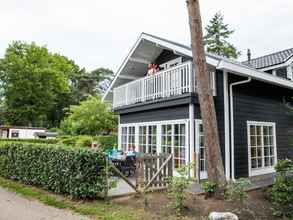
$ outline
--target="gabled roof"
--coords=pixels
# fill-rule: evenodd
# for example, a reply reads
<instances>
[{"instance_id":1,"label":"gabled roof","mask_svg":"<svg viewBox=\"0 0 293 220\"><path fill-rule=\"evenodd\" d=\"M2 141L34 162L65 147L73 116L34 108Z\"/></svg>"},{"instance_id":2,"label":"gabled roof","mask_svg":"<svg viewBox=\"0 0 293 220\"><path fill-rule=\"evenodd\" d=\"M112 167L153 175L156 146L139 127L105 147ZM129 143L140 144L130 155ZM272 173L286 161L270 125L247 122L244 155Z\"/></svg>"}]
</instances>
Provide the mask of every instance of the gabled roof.
<instances>
[{"instance_id":1,"label":"gabled roof","mask_svg":"<svg viewBox=\"0 0 293 220\"><path fill-rule=\"evenodd\" d=\"M113 88L131 81L136 77L142 77L142 73L147 71L147 65L148 60L153 58L159 55L160 50L167 49L173 51L178 54L182 54L183 56L192 57L192 52L190 47L182 44L159 37L146 33L142 33L134 45L118 70L108 89L103 97L103 100L111 101L112 99ZM288 80L274 75L269 74L255 68L244 63L240 63L240 62L209 53L206 52L206 60L208 64L213 66L217 68L223 70L239 75L253 78L254 79L268 83L287 88L293 89L293 81ZM128 75L130 72L133 76ZM287 59L290 59L288 54Z\"/></svg>"},{"instance_id":2,"label":"gabled roof","mask_svg":"<svg viewBox=\"0 0 293 220\"><path fill-rule=\"evenodd\" d=\"M293 57L293 48L289 48L291 49L288 49L274 53L260 57L253 59L252 58L250 62L248 61L243 62L243 64L252 66L253 67L257 69L261 69L266 68L272 66L278 65L284 63Z\"/></svg>"}]
</instances>

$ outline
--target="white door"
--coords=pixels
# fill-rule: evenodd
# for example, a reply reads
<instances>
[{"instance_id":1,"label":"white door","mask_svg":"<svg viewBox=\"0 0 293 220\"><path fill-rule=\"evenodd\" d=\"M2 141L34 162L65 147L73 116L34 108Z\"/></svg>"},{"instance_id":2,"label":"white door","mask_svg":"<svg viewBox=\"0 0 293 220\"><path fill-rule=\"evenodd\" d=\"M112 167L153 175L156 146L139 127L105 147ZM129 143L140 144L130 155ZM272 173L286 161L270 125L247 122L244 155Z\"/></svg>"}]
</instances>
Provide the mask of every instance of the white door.
<instances>
[{"instance_id":1,"label":"white door","mask_svg":"<svg viewBox=\"0 0 293 220\"><path fill-rule=\"evenodd\" d=\"M200 175L200 179L207 179L207 171L206 156L204 142L204 136L203 129L202 120L196 120L195 125L196 129L195 130L195 135L196 139L195 142L196 152L199 152L199 163Z\"/></svg>"}]
</instances>

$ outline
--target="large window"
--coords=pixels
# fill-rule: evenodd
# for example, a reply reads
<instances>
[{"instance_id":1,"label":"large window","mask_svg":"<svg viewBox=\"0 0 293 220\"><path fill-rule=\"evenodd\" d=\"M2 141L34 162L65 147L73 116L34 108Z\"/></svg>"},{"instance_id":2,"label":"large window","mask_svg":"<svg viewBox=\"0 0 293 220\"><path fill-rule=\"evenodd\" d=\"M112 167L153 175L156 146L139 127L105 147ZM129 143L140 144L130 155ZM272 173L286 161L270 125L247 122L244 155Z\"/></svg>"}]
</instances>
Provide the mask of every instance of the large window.
<instances>
[{"instance_id":1,"label":"large window","mask_svg":"<svg viewBox=\"0 0 293 220\"><path fill-rule=\"evenodd\" d=\"M123 151L133 150L134 146L136 150L143 153L150 153L154 154L159 153L164 153L173 154L174 166L176 169L187 162L187 131L186 121L173 121L144 123L140 123L136 124L137 128L137 132L133 124L129 124L121 125L120 133L121 147ZM137 142L138 146L135 145Z\"/></svg>"},{"instance_id":2,"label":"large window","mask_svg":"<svg viewBox=\"0 0 293 220\"><path fill-rule=\"evenodd\" d=\"M207 169L206 164L206 154L204 144L204 136L203 127L202 123L199 123L198 126L198 138L197 142L198 140L199 152L199 156L200 164L199 162L200 172L206 172Z\"/></svg>"},{"instance_id":3,"label":"large window","mask_svg":"<svg viewBox=\"0 0 293 220\"><path fill-rule=\"evenodd\" d=\"M126 151L127 149L127 127L122 127L121 130L121 146L123 151Z\"/></svg>"},{"instance_id":4,"label":"large window","mask_svg":"<svg viewBox=\"0 0 293 220\"><path fill-rule=\"evenodd\" d=\"M128 142L127 147L128 151L133 150L137 150L135 145L135 128L134 126L130 126L129 128L128 126Z\"/></svg>"},{"instance_id":5,"label":"large window","mask_svg":"<svg viewBox=\"0 0 293 220\"><path fill-rule=\"evenodd\" d=\"M157 151L157 126L155 125L150 125L152 126L148 126L148 153L150 153L155 154Z\"/></svg>"},{"instance_id":6,"label":"large window","mask_svg":"<svg viewBox=\"0 0 293 220\"><path fill-rule=\"evenodd\" d=\"M186 145L185 141L186 137L185 132L185 124L175 124L174 127L174 164L175 168L180 167L180 166L185 164L186 162L186 156L185 158L186 152Z\"/></svg>"},{"instance_id":7,"label":"large window","mask_svg":"<svg viewBox=\"0 0 293 220\"><path fill-rule=\"evenodd\" d=\"M139 126L139 152L146 153L147 153L147 126Z\"/></svg>"},{"instance_id":8,"label":"large window","mask_svg":"<svg viewBox=\"0 0 293 220\"><path fill-rule=\"evenodd\" d=\"M139 131L138 135L139 139L139 151L145 153L150 153L155 154L157 151L157 126L155 125L150 125L146 126L142 125L143 126L139 126Z\"/></svg>"},{"instance_id":9,"label":"large window","mask_svg":"<svg viewBox=\"0 0 293 220\"><path fill-rule=\"evenodd\" d=\"M162 125L162 134L161 139L162 137L161 142L162 152L165 153L169 154L172 153L172 125Z\"/></svg>"},{"instance_id":10,"label":"large window","mask_svg":"<svg viewBox=\"0 0 293 220\"><path fill-rule=\"evenodd\" d=\"M274 171L273 168L277 160L276 155L276 142L275 127L275 123L261 122L248 122L248 135L249 157L250 171L250 175L256 175L268 173Z\"/></svg>"},{"instance_id":11,"label":"large window","mask_svg":"<svg viewBox=\"0 0 293 220\"><path fill-rule=\"evenodd\" d=\"M129 151L134 149L135 147L135 127L133 126L124 126L122 127L121 128L121 146L123 151Z\"/></svg>"},{"instance_id":12,"label":"large window","mask_svg":"<svg viewBox=\"0 0 293 220\"><path fill-rule=\"evenodd\" d=\"M177 168L181 166L186 164L186 155L187 151L186 140L186 125L187 124L184 123L180 124L163 124L161 128L162 132L161 138L161 142L162 152L165 153L172 153L173 155L174 167Z\"/></svg>"}]
</instances>

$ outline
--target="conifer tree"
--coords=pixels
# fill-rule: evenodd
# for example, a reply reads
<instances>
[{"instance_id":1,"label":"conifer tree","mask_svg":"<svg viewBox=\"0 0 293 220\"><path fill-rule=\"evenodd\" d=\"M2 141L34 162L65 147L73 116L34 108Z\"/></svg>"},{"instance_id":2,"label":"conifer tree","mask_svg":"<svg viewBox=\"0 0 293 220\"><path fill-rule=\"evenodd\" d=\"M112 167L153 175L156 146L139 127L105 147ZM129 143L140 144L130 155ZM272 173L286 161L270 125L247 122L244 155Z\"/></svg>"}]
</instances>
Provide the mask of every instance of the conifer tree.
<instances>
[{"instance_id":1,"label":"conifer tree","mask_svg":"<svg viewBox=\"0 0 293 220\"><path fill-rule=\"evenodd\" d=\"M235 46L227 41L229 39L230 35L234 33L234 30L229 30L228 24L224 24L224 16L220 13L222 12L217 12L214 16L210 21L209 25L207 25L206 29L205 27L206 33L204 37L204 43L208 53L209 52L210 52L224 57L237 59L239 57L240 53Z\"/></svg>"}]
</instances>

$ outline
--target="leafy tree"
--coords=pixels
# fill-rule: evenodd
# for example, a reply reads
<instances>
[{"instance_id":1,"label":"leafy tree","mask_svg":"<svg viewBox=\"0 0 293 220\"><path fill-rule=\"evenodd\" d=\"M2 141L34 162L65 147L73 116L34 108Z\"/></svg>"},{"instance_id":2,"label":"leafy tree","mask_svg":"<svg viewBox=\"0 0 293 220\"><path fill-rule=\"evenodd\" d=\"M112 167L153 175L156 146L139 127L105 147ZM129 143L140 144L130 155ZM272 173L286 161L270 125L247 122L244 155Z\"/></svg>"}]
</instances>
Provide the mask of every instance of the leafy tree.
<instances>
[{"instance_id":1,"label":"leafy tree","mask_svg":"<svg viewBox=\"0 0 293 220\"><path fill-rule=\"evenodd\" d=\"M214 15L214 17L210 20L210 24L205 28L206 30L206 34L204 37L204 43L206 47L207 51L215 54L229 58L233 58L237 59L241 53L238 51L236 47L227 41L229 39L230 35L234 33L234 30L229 30L228 24L224 24L224 16L220 13L222 12L219 12Z\"/></svg>"},{"instance_id":2,"label":"leafy tree","mask_svg":"<svg viewBox=\"0 0 293 220\"><path fill-rule=\"evenodd\" d=\"M110 83L110 81L113 75L113 71L109 69L103 68L98 68L90 72L83 71L85 72L78 77L80 77L78 83L78 90L82 99L87 97L89 95L95 95L104 93L108 87Z\"/></svg>"},{"instance_id":3,"label":"leafy tree","mask_svg":"<svg viewBox=\"0 0 293 220\"><path fill-rule=\"evenodd\" d=\"M81 101L79 105L70 106L68 115L61 123L61 130L65 133L71 135L98 135L102 134L109 133L116 128L117 123L116 116L110 111L110 107L105 103L103 103L99 97L91 96L84 101Z\"/></svg>"},{"instance_id":4,"label":"leafy tree","mask_svg":"<svg viewBox=\"0 0 293 220\"><path fill-rule=\"evenodd\" d=\"M7 48L4 58L0 62L0 79L3 89L4 105L7 123L18 125L47 126L51 126L52 122L60 120L65 103L60 105L60 100L70 95L70 87L69 80L78 74L79 68L72 61L61 55L50 53L47 48L38 46L34 43L28 44L23 42L15 41ZM58 116L51 113L53 112L59 114Z\"/></svg>"}]
</instances>

